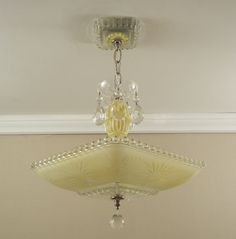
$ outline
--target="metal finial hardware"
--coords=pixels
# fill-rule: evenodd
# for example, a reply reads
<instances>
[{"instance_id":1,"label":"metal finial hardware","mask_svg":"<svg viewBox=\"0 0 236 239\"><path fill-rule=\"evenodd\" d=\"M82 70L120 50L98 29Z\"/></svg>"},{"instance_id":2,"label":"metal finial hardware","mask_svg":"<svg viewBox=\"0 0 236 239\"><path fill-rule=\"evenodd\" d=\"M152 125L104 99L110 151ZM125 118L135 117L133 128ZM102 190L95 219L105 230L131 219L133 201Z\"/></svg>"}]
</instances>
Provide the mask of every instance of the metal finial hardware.
<instances>
[{"instance_id":1,"label":"metal finial hardware","mask_svg":"<svg viewBox=\"0 0 236 239\"><path fill-rule=\"evenodd\" d=\"M116 195L111 198L111 199L115 201L115 206L118 211L120 207L120 201L125 199L124 198L124 197L119 194L116 194Z\"/></svg>"}]
</instances>

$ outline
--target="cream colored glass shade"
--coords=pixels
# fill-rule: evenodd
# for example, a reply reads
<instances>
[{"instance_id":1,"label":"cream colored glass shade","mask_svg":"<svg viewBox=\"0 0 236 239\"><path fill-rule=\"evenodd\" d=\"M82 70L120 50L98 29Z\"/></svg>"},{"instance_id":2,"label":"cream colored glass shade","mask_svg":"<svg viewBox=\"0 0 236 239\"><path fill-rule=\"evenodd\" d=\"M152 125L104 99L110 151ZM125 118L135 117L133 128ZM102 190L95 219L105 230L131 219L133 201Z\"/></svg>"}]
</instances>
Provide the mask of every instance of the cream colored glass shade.
<instances>
[{"instance_id":1,"label":"cream colored glass shade","mask_svg":"<svg viewBox=\"0 0 236 239\"><path fill-rule=\"evenodd\" d=\"M112 195L118 193L125 195L148 195L157 193L158 191L168 189L184 183L199 172L200 168L204 167L203 161L196 161L164 151L159 148L152 147L128 138L109 137L78 148L70 152L58 155L37 163L33 163L32 167L39 175L51 183L61 188L77 192L83 195Z\"/></svg>"}]
</instances>

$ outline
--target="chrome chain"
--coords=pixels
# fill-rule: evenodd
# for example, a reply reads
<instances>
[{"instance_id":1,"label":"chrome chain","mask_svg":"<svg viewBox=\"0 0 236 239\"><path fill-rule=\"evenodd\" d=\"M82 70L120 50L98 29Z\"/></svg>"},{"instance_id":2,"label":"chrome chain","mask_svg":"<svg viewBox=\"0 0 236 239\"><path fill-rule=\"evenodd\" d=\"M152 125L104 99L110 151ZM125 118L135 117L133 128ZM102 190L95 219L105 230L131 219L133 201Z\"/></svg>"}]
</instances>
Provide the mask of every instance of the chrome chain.
<instances>
[{"instance_id":1,"label":"chrome chain","mask_svg":"<svg viewBox=\"0 0 236 239\"><path fill-rule=\"evenodd\" d=\"M115 89L116 92L114 92L118 95L120 95L120 86L122 82L122 78L120 68L121 70L121 62L122 54L121 45L121 41L115 41L114 43L115 49L113 57L114 58L115 66L115 77L114 81Z\"/></svg>"}]
</instances>

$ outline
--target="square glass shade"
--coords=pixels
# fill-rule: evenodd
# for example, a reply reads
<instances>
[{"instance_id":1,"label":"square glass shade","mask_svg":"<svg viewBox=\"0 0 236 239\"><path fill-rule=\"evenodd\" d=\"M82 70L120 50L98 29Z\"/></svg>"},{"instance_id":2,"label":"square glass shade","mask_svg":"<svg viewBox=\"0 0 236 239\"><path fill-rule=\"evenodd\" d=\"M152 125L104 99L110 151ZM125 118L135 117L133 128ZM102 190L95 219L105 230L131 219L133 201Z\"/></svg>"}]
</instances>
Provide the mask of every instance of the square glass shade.
<instances>
[{"instance_id":1,"label":"square glass shade","mask_svg":"<svg viewBox=\"0 0 236 239\"><path fill-rule=\"evenodd\" d=\"M61 188L77 192L81 195L96 196L111 196L119 193L125 197L135 195L153 195L159 191L168 189L181 184L185 182L198 173L201 168L205 166L203 161L194 161L188 158L164 151L162 149L145 144L126 137L122 138L115 137L111 138L108 137L77 148L69 152L63 153L32 164L32 168L42 177L51 183Z\"/></svg>"}]
</instances>

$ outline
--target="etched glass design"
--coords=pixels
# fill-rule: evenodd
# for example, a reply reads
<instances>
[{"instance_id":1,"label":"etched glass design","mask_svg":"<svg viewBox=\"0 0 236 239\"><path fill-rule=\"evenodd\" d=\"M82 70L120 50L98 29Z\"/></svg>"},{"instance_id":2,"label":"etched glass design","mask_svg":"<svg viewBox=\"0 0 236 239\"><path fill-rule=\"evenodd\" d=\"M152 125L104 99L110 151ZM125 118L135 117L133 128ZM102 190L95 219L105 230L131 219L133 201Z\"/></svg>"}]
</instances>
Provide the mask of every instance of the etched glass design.
<instances>
[{"instance_id":1,"label":"etched glass design","mask_svg":"<svg viewBox=\"0 0 236 239\"><path fill-rule=\"evenodd\" d=\"M204 161L196 161L183 156L168 152L160 148L148 145L141 142L126 137L122 138L114 137L107 137L94 142L81 146L71 151L56 155L44 160L32 164L32 168L41 176L51 183L59 187L69 190L77 192L81 195L94 196L101 196L109 198L118 193L121 195L130 197L131 196L151 195L155 194L159 191L168 189L186 182L190 178L198 173L201 168L205 166Z\"/></svg>"}]
</instances>

